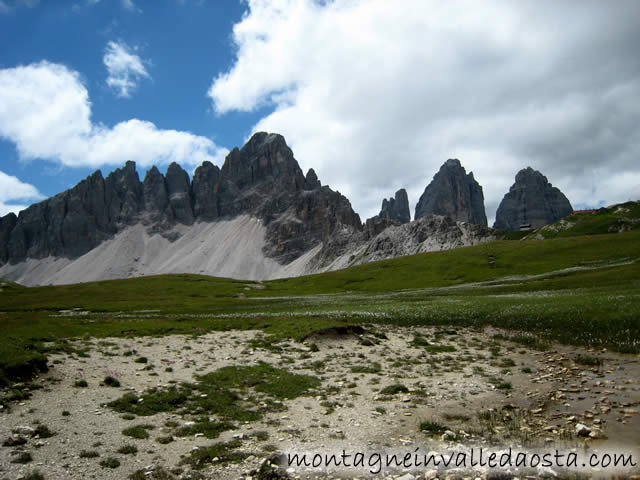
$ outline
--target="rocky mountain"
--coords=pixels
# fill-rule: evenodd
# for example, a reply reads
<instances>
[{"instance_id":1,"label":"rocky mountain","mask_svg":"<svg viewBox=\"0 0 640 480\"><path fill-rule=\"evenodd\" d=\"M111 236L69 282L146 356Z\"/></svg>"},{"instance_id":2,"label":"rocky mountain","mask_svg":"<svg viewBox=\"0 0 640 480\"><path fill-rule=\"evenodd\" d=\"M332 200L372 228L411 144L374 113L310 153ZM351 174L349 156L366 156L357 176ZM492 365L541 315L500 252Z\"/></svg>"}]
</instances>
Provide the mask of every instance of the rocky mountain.
<instances>
[{"instance_id":1,"label":"rocky mountain","mask_svg":"<svg viewBox=\"0 0 640 480\"><path fill-rule=\"evenodd\" d=\"M372 218L367 219L365 226L366 238L373 238L390 226L399 225L410 222L410 213L407 193L404 188L397 191L394 197L387 199L383 199L380 213Z\"/></svg>"},{"instance_id":2,"label":"rocky mountain","mask_svg":"<svg viewBox=\"0 0 640 480\"><path fill-rule=\"evenodd\" d=\"M496 220L494 224L494 228L505 231L518 231L522 225L529 225L535 229L557 221L571 214L573 209L569 201L561 191L550 183L544 175L530 167L528 167L519 171L512 186L501 202L496 213Z\"/></svg>"},{"instance_id":3,"label":"rocky mountain","mask_svg":"<svg viewBox=\"0 0 640 480\"><path fill-rule=\"evenodd\" d=\"M375 236L367 236L367 231L355 234L336 233L312 259L311 266L313 271L327 271L365 263L414 254L445 250L485 243L499 239L497 232L485 226L463 222L456 222L449 216L428 215L416 220L403 224L396 223L389 226Z\"/></svg>"},{"instance_id":4,"label":"rocky mountain","mask_svg":"<svg viewBox=\"0 0 640 480\"><path fill-rule=\"evenodd\" d=\"M312 170L305 177L283 137L275 134L256 133L242 149L234 149L227 157L221 170L207 161L197 168L192 182L184 170L175 163L170 164L164 177L155 166L147 172L143 181L139 181L134 162L129 162L103 179L101 172L97 171L73 188L28 208L17 217L10 215L2 218L0 225L0 253L2 261L15 263L28 258L38 259L50 256L74 258L83 255L128 226L140 223L147 226L150 233L160 233L175 236L173 228L176 224L191 225L196 221L207 221L247 214L263 220L267 228L268 244L265 248L270 256L288 261L293 259L327 237L336 228L344 226L358 230L362 229L360 220L345 197L327 187L323 188Z\"/></svg>"},{"instance_id":5,"label":"rocky mountain","mask_svg":"<svg viewBox=\"0 0 640 480\"><path fill-rule=\"evenodd\" d=\"M259 132L242 147L230 151L221 169L207 161L196 169L192 179L177 163L170 164L164 176L155 166L149 169L141 182L133 161L104 177L97 171L71 189L27 208L18 215L10 214L0 219L0 277L27 285L71 283L163 273L196 273L256 280L302 275L400 255L469 245L496 238L490 230L456 222L451 218L428 216L410 224L407 194L403 188L393 198L384 200L380 214L363 225L346 197L321 184L313 168L304 175L282 135Z\"/></svg>"},{"instance_id":6,"label":"rocky mountain","mask_svg":"<svg viewBox=\"0 0 640 480\"><path fill-rule=\"evenodd\" d=\"M468 175L458 159L449 159L441 167L425 190L416 205L414 219L418 219L428 215L441 215L450 217L454 220L487 226L487 222L484 205L484 198L482 188L475 179L471 171Z\"/></svg>"},{"instance_id":7,"label":"rocky mountain","mask_svg":"<svg viewBox=\"0 0 640 480\"><path fill-rule=\"evenodd\" d=\"M395 193L395 197L383 200L380 213L378 215L379 218L385 218L396 221L401 224L409 223L411 219L409 207L408 196L406 191L403 187Z\"/></svg>"}]
</instances>

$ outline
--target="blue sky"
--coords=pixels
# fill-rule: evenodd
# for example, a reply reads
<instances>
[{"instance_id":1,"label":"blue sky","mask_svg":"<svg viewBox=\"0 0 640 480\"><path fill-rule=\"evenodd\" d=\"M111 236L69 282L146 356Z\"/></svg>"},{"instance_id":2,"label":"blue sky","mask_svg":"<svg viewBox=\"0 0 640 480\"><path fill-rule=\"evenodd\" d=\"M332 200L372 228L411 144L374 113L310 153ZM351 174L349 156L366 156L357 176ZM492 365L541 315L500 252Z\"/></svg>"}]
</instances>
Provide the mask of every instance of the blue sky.
<instances>
[{"instance_id":1,"label":"blue sky","mask_svg":"<svg viewBox=\"0 0 640 480\"><path fill-rule=\"evenodd\" d=\"M363 0L0 0L0 215L69 188L98 168L106 174L129 159L136 160L141 178L152 163L163 169L175 160L190 172L205 159L221 165L226 153L260 129L283 134L303 169L315 168L321 181L346 195L363 219L378 213L382 199L405 187L412 207L446 158L458 158L483 187L489 222L519 169L530 166L541 171L568 196L575 209L640 198L640 56L640 1L584 1L578 10L573 1Z\"/></svg>"},{"instance_id":2,"label":"blue sky","mask_svg":"<svg viewBox=\"0 0 640 480\"><path fill-rule=\"evenodd\" d=\"M62 1L40 2L31 8L18 2L4 2L16 6L0 17L0 69L46 61L63 65L79 73L89 93L92 120L110 126L132 118L151 121L159 128L181 130L218 140L230 146L241 144L258 118L256 112L231 113L223 118L214 114L205 96L213 76L233 65L234 53L231 37L233 24L240 20L247 6L236 0L217 0L213 2L166 0L133 3L134 8L127 8L128 3L117 0L103 0L96 3L80 0ZM49 196L68 188L94 171L94 167L62 168L58 162L41 159L20 160L13 141L0 141L0 169L24 182L35 185L43 195ZM149 77L137 80L138 86L125 97L119 96L117 91L107 86L108 72L103 60L109 41L125 45L142 60ZM103 168L104 174L116 166ZM141 177L146 169L141 168Z\"/></svg>"}]
</instances>

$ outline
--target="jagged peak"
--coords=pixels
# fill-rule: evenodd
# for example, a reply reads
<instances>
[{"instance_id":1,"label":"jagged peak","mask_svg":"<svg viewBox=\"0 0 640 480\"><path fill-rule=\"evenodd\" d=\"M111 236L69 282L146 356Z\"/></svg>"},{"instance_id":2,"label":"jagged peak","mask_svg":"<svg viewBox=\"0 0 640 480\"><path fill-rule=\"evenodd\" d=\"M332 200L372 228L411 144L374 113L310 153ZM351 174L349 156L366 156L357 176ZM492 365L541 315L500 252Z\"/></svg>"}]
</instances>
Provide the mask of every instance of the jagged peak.
<instances>
[{"instance_id":1,"label":"jagged peak","mask_svg":"<svg viewBox=\"0 0 640 480\"><path fill-rule=\"evenodd\" d=\"M448 168L452 168L457 167L462 168L462 166L460 160L456 158L452 159L450 159L446 160L442 166L443 167Z\"/></svg>"}]
</instances>

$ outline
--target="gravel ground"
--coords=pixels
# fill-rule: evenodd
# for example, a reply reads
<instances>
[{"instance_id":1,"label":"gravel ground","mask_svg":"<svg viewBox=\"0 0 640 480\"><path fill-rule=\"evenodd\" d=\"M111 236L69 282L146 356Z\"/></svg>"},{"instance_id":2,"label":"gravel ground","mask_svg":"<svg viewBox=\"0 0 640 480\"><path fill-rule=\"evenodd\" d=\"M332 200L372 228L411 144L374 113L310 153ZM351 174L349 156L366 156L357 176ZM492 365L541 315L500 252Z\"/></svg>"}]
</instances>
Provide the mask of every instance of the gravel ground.
<instances>
[{"instance_id":1,"label":"gravel ground","mask_svg":"<svg viewBox=\"0 0 640 480\"><path fill-rule=\"evenodd\" d=\"M74 340L73 347L89 349L83 356L62 354L50 356L51 370L20 390L30 390L31 398L14 401L0 411L0 442L26 444L0 447L0 479L18 479L38 470L47 479L122 479L139 470L146 470L145 478L173 478L160 475L160 468L180 478L214 478L219 479L258 478L255 471L273 453L371 452L400 451L444 451L456 446L548 447L589 448L593 451L636 448L640 445L640 357L554 346L552 351L538 352L492 336L499 332L489 330L376 327L379 335L329 332L300 343L281 343L282 352L251 347L250 341L261 337L261 332L219 332L198 336L179 336ZM322 382L312 394L285 401L283 411L267 413L262 419L251 423L235 422L236 429L223 432L216 440L199 436L177 437L169 444L159 444L157 438L170 435L195 417L171 412L129 420L105 405L130 391L141 393L152 387L166 388L173 382L194 382L194 377L230 365L255 365L259 360L294 373L317 376ZM180 462L195 448L235 440L241 444L237 449L251 456L237 463L215 462L196 472ZM288 470L291 478L365 478L368 468L326 474L320 471ZM374 476L378 478L465 478L452 471L429 472L385 471ZM125 437L121 430L137 424L152 424L149 440ZM433 345L455 347L454 351L434 353L413 341L416 336ZM587 366L576 362L579 355L600 359L603 365ZM32 430L44 424L54 435L43 439ZM137 446L136 455L116 453L125 443ZM119 379L119 388L100 385L107 375ZM430 433L420 430L426 421L443 428ZM115 469L100 465L110 456L121 463ZM385 394L380 390L392 385L401 385L394 394ZM81 451L96 451L99 457L81 458ZM73 387L78 379L87 380L88 388ZM365 367L375 370L378 363L380 372L357 373ZM478 471L467 478L488 477L486 472ZM33 458L25 464L13 462L26 459L25 452ZM138 357L147 357L147 363L134 362ZM135 355L123 355L135 349Z\"/></svg>"}]
</instances>

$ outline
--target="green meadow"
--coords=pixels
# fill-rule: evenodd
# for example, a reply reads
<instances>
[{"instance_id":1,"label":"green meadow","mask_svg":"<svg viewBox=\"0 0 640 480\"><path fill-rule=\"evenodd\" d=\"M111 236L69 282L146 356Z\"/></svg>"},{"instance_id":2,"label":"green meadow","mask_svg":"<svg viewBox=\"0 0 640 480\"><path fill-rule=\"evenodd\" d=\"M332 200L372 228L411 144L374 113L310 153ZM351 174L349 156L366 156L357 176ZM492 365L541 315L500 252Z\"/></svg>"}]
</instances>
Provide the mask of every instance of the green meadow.
<instances>
[{"instance_id":1,"label":"green meadow","mask_svg":"<svg viewBox=\"0 0 640 480\"><path fill-rule=\"evenodd\" d=\"M259 329L265 333L261 346L274 349L282 339L300 340L319 330L355 324L374 331L376 324L493 327L505 329L510 339L545 349L549 341L640 354L640 229L623 233L564 236L546 240L503 240L478 246L398 258L322 274L264 282L244 281L195 275L168 275L70 285L26 288L6 281L0 293L0 382L29 376L34 368L41 367L49 352L71 349L66 341L71 338L181 334L198 335L212 330Z\"/></svg>"}]
</instances>

